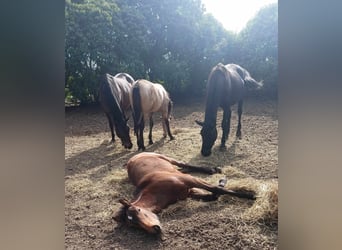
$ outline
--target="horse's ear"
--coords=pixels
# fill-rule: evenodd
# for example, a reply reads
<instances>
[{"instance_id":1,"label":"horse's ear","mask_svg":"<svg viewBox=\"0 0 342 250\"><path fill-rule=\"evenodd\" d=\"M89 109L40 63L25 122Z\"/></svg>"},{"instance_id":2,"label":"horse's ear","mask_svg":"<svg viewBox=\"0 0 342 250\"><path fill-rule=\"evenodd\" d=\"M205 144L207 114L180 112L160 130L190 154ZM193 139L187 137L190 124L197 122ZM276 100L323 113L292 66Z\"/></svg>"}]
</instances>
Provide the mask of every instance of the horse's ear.
<instances>
[{"instance_id":1,"label":"horse's ear","mask_svg":"<svg viewBox=\"0 0 342 250\"><path fill-rule=\"evenodd\" d=\"M127 200L128 199L122 198L120 200L119 198L119 202L124 206L127 207L131 206L131 203Z\"/></svg>"},{"instance_id":2,"label":"horse's ear","mask_svg":"<svg viewBox=\"0 0 342 250\"><path fill-rule=\"evenodd\" d=\"M196 120L194 121L199 125L203 127L204 123L205 122L203 122Z\"/></svg>"}]
</instances>

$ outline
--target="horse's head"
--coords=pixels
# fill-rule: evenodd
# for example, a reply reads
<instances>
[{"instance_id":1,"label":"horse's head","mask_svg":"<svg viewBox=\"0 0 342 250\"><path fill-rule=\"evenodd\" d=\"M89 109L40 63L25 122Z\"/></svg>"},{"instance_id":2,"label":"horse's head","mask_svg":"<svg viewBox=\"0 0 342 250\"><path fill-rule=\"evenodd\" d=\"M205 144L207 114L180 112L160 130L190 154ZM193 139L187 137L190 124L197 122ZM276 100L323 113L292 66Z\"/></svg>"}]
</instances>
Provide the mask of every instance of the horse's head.
<instances>
[{"instance_id":1,"label":"horse's head","mask_svg":"<svg viewBox=\"0 0 342 250\"><path fill-rule=\"evenodd\" d=\"M203 122L201 122L196 120L196 123L201 126L202 126L201 132L200 133L202 137L202 143L201 154L204 156L209 156L211 153L211 149L213 146L217 138L217 130L215 124L206 124Z\"/></svg>"},{"instance_id":2,"label":"horse's head","mask_svg":"<svg viewBox=\"0 0 342 250\"><path fill-rule=\"evenodd\" d=\"M128 119L125 119L125 122L123 122L116 124L115 129L115 131L117 135L121 140L122 144L125 148L131 149L133 145L130 138L129 132L130 128L128 127L127 122Z\"/></svg>"},{"instance_id":3,"label":"horse's head","mask_svg":"<svg viewBox=\"0 0 342 250\"><path fill-rule=\"evenodd\" d=\"M150 233L155 234L161 234L162 232L161 225L159 219L156 214L145 208L134 205L125 199L120 199L119 201L123 206L113 218L116 222L121 223L126 223L130 226L140 227Z\"/></svg>"}]
</instances>

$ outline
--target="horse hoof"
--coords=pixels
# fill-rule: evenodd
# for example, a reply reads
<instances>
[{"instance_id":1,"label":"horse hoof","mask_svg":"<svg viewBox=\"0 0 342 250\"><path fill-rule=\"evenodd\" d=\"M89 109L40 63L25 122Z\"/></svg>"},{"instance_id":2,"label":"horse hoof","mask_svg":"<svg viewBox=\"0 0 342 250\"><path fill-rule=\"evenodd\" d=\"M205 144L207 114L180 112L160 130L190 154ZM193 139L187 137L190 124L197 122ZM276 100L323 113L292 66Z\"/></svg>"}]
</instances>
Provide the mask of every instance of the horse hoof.
<instances>
[{"instance_id":1,"label":"horse hoof","mask_svg":"<svg viewBox=\"0 0 342 250\"><path fill-rule=\"evenodd\" d=\"M172 135L170 138L170 141L175 139L174 135L173 137Z\"/></svg>"},{"instance_id":2,"label":"horse hoof","mask_svg":"<svg viewBox=\"0 0 342 250\"><path fill-rule=\"evenodd\" d=\"M221 144L220 149L221 153L222 151L226 151L227 147L224 145L222 146Z\"/></svg>"},{"instance_id":3,"label":"horse hoof","mask_svg":"<svg viewBox=\"0 0 342 250\"><path fill-rule=\"evenodd\" d=\"M213 169L213 173L222 173L222 169L218 167L214 167Z\"/></svg>"},{"instance_id":4,"label":"horse hoof","mask_svg":"<svg viewBox=\"0 0 342 250\"><path fill-rule=\"evenodd\" d=\"M153 143L153 141L149 141L149 145L152 145Z\"/></svg>"}]
</instances>

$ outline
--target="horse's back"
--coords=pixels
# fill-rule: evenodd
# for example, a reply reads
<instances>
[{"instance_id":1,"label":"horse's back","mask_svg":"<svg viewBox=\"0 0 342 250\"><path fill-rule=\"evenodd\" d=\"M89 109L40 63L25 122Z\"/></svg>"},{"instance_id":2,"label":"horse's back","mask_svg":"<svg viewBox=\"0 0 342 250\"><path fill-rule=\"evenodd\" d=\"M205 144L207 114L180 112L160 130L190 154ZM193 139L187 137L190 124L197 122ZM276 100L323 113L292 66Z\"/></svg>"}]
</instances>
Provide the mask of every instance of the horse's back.
<instances>
[{"instance_id":1,"label":"horse's back","mask_svg":"<svg viewBox=\"0 0 342 250\"><path fill-rule=\"evenodd\" d=\"M188 195L188 187L184 184L184 180L190 177L186 174L181 173L180 171L163 156L152 152L144 152L132 157L128 162L126 166L130 181L139 189L144 189L144 192L153 193L159 201L158 204L163 208L175 202L180 199L185 199Z\"/></svg>"},{"instance_id":2,"label":"horse's back","mask_svg":"<svg viewBox=\"0 0 342 250\"><path fill-rule=\"evenodd\" d=\"M133 84L134 82L134 80L132 76L127 73L118 73L113 77L117 78L121 78L125 79L128 83Z\"/></svg>"},{"instance_id":3,"label":"horse's back","mask_svg":"<svg viewBox=\"0 0 342 250\"><path fill-rule=\"evenodd\" d=\"M136 84L138 84L140 92L141 101L142 109L144 113L151 113L159 111L166 105L168 104L169 100L168 94L162 85L148 81L148 80L143 79L137 81Z\"/></svg>"},{"instance_id":4,"label":"horse's back","mask_svg":"<svg viewBox=\"0 0 342 250\"><path fill-rule=\"evenodd\" d=\"M145 176L154 172L177 173L179 172L176 167L166 160L162 158L158 154L150 152L144 152L134 156L127 162L126 166L129 178L135 186Z\"/></svg>"},{"instance_id":5,"label":"horse's back","mask_svg":"<svg viewBox=\"0 0 342 250\"><path fill-rule=\"evenodd\" d=\"M128 110L130 107L130 92L132 87L131 83L127 81L126 76L125 78L121 77L114 77L115 82L117 87L117 90L119 94L120 102L121 107L125 110Z\"/></svg>"}]
</instances>

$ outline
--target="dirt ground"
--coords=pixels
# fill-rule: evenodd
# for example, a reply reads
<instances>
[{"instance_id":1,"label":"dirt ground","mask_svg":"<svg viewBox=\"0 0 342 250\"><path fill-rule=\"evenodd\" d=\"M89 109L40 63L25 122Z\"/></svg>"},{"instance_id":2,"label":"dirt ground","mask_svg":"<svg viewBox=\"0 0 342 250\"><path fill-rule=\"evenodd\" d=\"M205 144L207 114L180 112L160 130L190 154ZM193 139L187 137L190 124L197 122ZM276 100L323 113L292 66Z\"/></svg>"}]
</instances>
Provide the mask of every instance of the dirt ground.
<instances>
[{"instance_id":1,"label":"dirt ground","mask_svg":"<svg viewBox=\"0 0 342 250\"><path fill-rule=\"evenodd\" d=\"M123 197L131 199L134 188L129 182L123 165L129 158L138 153L135 136L131 130L131 137L134 145L131 150L123 149L118 138L114 145L109 144L110 134L106 117L98 106L66 109L65 120L65 249L266 249L277 249L278 231L277 210L272 214L260 212L261 203L227 196L221 196L217 201L205 202L188 199L170 206L159 214L164 233L162 240L139 229L124 227L118 227L112 219L113 213L119 209L118 199ZM231 130L226 151L218 151L222 131L220 127L222 111L218 112L218 139L214 145L212 156L202 157L200 153L201 142L200 127L194 123L195 119L203 120L204 101L174 102L173 118L171 122L171 131L175 134L176 140L162 139L162 128L159 114L154 114L155 126L153 132L154 145L148 146L146 151L157 152L198 166L216 166L222 168L222 173L209 176L202 174L194 174L215 185L224 175L228 177L227 187L248 180L259 190L264 190L273 185L277 191L278 181L278 126L277 103L272 100L247 98L244 105L244 112L242 118L242 140L235 139L237 123L236 105L232 110ZM145 127L145 145L148 145L147 135ZM273 202L277 203L277 195Z\"/></svg>"}]
</instances>

